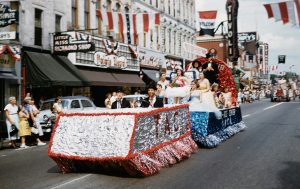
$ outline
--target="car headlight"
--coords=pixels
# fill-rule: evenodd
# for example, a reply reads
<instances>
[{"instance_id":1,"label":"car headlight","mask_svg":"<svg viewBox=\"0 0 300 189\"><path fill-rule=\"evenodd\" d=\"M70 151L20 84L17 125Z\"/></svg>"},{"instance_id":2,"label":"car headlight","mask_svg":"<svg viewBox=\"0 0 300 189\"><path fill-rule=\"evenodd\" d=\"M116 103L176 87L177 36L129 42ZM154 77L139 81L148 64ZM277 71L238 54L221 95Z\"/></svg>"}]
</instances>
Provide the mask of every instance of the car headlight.
<instances>
[{"instance_id":1,"label":"car headlight","mask_svg":"<svg viewBox=\"0 0 300 189\"><path fill-rule=\"evenodd\" d=\"M48 119L49 119L47 115L44 115L43 118L44 121L48 121Z\"/></svg>"}]
</instances>

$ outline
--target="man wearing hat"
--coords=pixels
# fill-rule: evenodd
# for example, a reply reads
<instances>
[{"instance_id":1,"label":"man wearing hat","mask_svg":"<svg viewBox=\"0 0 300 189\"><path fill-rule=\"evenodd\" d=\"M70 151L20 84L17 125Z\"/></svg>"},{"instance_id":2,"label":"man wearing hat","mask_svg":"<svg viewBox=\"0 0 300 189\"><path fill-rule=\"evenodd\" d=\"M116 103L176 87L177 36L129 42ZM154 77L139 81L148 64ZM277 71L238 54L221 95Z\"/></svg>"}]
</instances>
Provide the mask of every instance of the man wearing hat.
<instances>
[{"instance_id":1,"label":"man wearing hat","mask_svg":"<svg viewBox=\"0 0 300 189\"><path fill-rule=\"evenodd\" d=\"M148 97L142 101L141 107L147 108L148 107L155 108L159 108L164 106L163 100L162 98L158 98L155 93L156 87L157 86L152 85L150 86L149 86L147 90L148 92Z\"/></svg>"},{"instance_id":2,"label":"man wearing hat","mask_svg":"<svg viewBox=\"0 0 300 189\"><path fill-rule=\"evenodd\" d=\"M217 63L213 62L212 59L213 58L212 54L207 54L206 57L208 61L208 62L202 65L202 68L206 79L207 78L212 86L213 83L219 83L218 78L218 67Z\"/></svg>"},{"instance_id":3,"label":"man wearing hat","mask_svg":"<svg viewBox=\"0 0 300 189\"><path fill-rule=\"evenodd\" d=\"M122 90L118 90L117 92L117 96L116 101L112 103L111 109L116 109L127 108L131 108L130 103L130 102L125 99L123 99L123 92Z\"/></svg>"}]
</instances>

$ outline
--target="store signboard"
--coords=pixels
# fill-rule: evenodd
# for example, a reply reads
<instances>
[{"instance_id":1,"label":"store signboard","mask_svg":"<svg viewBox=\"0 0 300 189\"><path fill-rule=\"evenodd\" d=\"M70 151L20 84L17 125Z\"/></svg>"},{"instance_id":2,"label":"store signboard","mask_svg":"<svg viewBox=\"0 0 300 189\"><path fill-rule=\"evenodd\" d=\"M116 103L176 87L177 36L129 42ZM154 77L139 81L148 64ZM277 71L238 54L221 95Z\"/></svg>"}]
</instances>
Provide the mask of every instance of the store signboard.
<instances>
[{"instance_id":1,"label":"store signboard","mask_svg":"<svg viewBox=\"0 0 300 189\"><path fill-rule=\"evenodd\" d=\"M15 23L18 21L18 12L15 10L11 10L9 6L2 4L0 4L0 27L4 27Z\"/></svg>"},{"instance_id":2,"label":"store signboard","mask_svg":"<svg viewBox=\"0 0 300 189\"><path fill-rule=\"evenodd\" d=\"M154 51L147 49L143 48L139 48L138 51L138 56L139 62L142 68L143 67L158 69L162 65L165 60L164 54L160 53L161 52Z\"/></svg>"},{"instance_id":3,"label":"store signboard","mask_svg":"<svg viewBox=\"0 0 300 189\"><path fill-rule=\"evenodd\" d=\"M257 41L256 37L257 35L257 33L255 32L241 32L243 33L238 33L238 39L240 43L247 42Z\"/></svg>"},{"instance_id":4,"label":"store signboard","mask_svg":"<svg viewBox=\"0 0 300 189\"><path fill-rule=\"evenodd\" d=\"M239 5L238 0L227 0L226 6L228 21L228 35L227 33L228 41L228 59L232 62L233 62L237 61L239 57L238 44L237 23L238 24L237 20L238 14L238 9Z\"/></svg>"},{"instance_id":5,"label":"store signboard","mask_svg":"<svg viewBox=\"0 0 300 189\"><path fill-rule=\"evenodd\" d=\"M100 51L96 51L94 55L94 61L95 65L105 68L125 69L126 69L127 65L127 61L126 57L123 56L119 57L115 55L107 55L107 54Z\"/></svg>"},{"instance_id":6,"label":"store signboard","mask_svg":"<svg viewBox=\"0 0 300 189\"><path fill-rule=\"evenodd\" d=\"M9 40L16 39L16 32L0 32L0 40Z\"/></svg>"},{"instance_id":7,"label":"store signboard","mask_svg":"<svg viewBox=\"0 0 300 189\"><path fill-rule=\"evenodd\" d=\"M59 33L54 35L53 40L53 50L54 54L67 54L71 52L86 52L93 51L95 50L95 46L93 42L91 42L91 37L90 35L78 32L66 32L64 33Z\"/></svg>"},{"instance_id":8,"label":"store signboard","mask_svg":"<svg viewBox=\"0 0 300 189\"><path fill-rule=\"evenodd\" d=\"M92 36L92 40L90 40L94 47L94 50L90 51L80 52L82 51L73 52L69 53L68 56L72 63L79 66L95 67L100 68L107 69L105 68L112 69L120 69L126 71L131 71L140 72L140 65L138 61L138 54L137 50L130 45L114 41L112 41L95 36Z\"/></svg>"}]
</instances>

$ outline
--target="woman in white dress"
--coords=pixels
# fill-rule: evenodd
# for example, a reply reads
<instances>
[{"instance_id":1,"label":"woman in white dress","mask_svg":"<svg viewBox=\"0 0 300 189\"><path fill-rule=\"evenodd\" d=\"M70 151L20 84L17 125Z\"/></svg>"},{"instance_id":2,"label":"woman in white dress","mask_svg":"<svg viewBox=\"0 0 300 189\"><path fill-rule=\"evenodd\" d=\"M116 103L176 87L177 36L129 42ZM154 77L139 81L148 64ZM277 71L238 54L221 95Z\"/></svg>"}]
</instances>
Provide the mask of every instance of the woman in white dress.
<instances>
[{"instance_id":1,"label":"woman in white dress","mask_svg":"<svg viewBox=\"0 0 300 189\"><path fill-rule=\"evenodd\" d=\"M226 87L225 86L224 91L222 94L224 98L225 103L224 101L225 107L226 108L231 108L232 106L232 94L233 93L229 92L228 87Z\"/></svg>"},{"instance_id":2,"label":"woman in white dress","mask_svg":"<svg viewBox=\"0 0 300 189\"><path fill-rule=\"evenodd\" d=\"M202 94L202 96L203 102L212 107L216 107L215 100L214 101L213 93L211 91L210 83L208 79L205 78L203 73L201 72L199 75L199 81L198 79L199 88Z\"/></svg>"},{"instance_id":3,"label":"woman in white dress","mask_svg":"<svg viewBox=\"0 0 300 189\"><path fill-rule=\"evenodd\" d=\"M11 142L11 147L15 148L16 146L16 139L19 139L18 134L11 136L10 133L12 130L12 125L15 125L19 130L19 122L18 107L16 103L16 98L14 97L9 97L8 102L9 100L9 104L6 105L4 109L6 118L6 123L7 127L8 137Z\"/></svg>"},{"instance_id":4,"label":"woman in white dress","mask_svg":"<svg viewBox=\"0 0 300 189\"><path fill-rule=\"evenodd\" d=\"M177 69L176 71L177 75L173 80L172 82L166 90L165 92L167 98L174 98L176 104L180 104L181 99L185 97L189 96L189 83L188 79L184 76L184 73L182 69Z\"/></svg>"},{"instance_id":5,"label":"woman in white dress","mask_svg":"<svg viewBox=\"0 0 300 189\"><path fill-rule=\"evenodd\" d=\"M218 119L221 118L221 113L217 107L216 106L213 94L210 90L210 86L209 81L205 78L203 73L201 73L199 74L200 78L198 81L199 82L194 81L192 82L196 84L196 86L198 85L197 89L193 89L193 85L192 87L190 95L191 95L190 107L190 111L210 112L214 112L216 116Z\"/></svg>"}]
</instances>

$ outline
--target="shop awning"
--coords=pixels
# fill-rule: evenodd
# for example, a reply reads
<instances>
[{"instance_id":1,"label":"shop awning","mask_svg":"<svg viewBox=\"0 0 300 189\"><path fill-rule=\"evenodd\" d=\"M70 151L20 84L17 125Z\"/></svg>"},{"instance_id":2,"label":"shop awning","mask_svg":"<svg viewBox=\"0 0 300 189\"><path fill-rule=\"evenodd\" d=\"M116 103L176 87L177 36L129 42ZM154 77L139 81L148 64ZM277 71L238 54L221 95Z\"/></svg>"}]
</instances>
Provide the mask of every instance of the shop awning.
<instances>
[{"instance_id":1,"label":"shop awning","mask_svg":"<svg viewBox=\"0 0 300 189\"><path fill-rule=\"evenodd\" d=\"M125 86L136 87L145 87L145 83L143 81L139 76L138 74L128 73L113 73L112 75L117 79L120 84L120 86L127 85Z\"/></svg>"},{"instance_id":2,"label":"shop awning","mask_svg":"<svg viewBox=\"0 0 300 189\"><path fill-rule=\"evenodd\" d=\"M160 71L156 70L142 69L142 71L146 76L147 74L147 78L148 77L152 80L156 82L160 81L159 80L159 72Z\"/></svg>"},{"instance_id":3,"label":"shop awning","mask_svg":"<svg viewBox=\"0 0 300 189\"><path fill-rule=\"evenodd\" d=\"M81 74L84 75L92 86L121 86L120 82L109 72L98 71L86 70L80 69Z\"/></svg>"},{"instance_id":4,"label":"shop awning","mask_svg":"<svg viewBox=\"0 0 300 189\"><path fill-rule=\"evenodd\" d=\"M80 77L74 73L75 65L72 70L71 62L60 62L57 56L46 53L33 52L25 51L25 55L23 60L25 61L26 67L26 81L28 85L35 86L43 87L56 86L84 86L87 84L82 80L83 76Z\"/></svg>"},{"instance_id":5,"label":"shop awning","mask_svg":"<svg viewBox=\"0 0 300 189\"><path fill-rule=\"evenodd\" d=\"M0 77L1 79L5 79L16 80L21 79L23 78L19 77L12 73L2 72L0 72Z\"/></svg>"}]
</instances>

